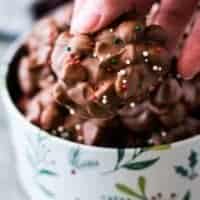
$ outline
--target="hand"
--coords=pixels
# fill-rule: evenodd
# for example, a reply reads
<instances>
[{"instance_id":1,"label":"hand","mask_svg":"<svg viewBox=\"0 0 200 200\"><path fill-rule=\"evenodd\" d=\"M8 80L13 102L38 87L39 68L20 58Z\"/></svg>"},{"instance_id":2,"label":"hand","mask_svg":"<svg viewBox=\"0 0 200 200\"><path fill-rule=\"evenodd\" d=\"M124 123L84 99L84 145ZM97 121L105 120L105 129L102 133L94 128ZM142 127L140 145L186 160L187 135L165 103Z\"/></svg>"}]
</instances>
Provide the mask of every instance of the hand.
<instances>
[{"instance_id":1,"label":"hand","mask_svg":"<svg viewBox=\"0 0 200 200\"><path fill-rule=\"evenodd\" d=\"M141 13L144 14L148 11L151 6L156 0L76 0L74 12L71 29L71 33L82 33L95 32L109 24L119 16L124 13L135 8ZM198 0L161 0L161 4L160 8L158 12L153 20L153 23L161 25L168 32L169 38L168 48L173 51L177 45L177 42L184 30L195 10L198 4ZM200 72L200 16L196 22L193 29L182 50L178 64L178 68L181 75L185 78L191 78L199 72Z\"/></svg>"},{"instance_id":2,"label":"hand","mask_svg":"<svg viewBox=\"0 0 200 200\"><path fill-rule=\"evenodd\" d=\"M155 0L75 0L75 5L74 14L72 22L71 31L74 33L81 33L94 32L107 25L124 13L131 10L136 6L138 10L144 13L144 12L148 11L148 7L149 9L154 1Z\"/></svg>"}]
</instances>

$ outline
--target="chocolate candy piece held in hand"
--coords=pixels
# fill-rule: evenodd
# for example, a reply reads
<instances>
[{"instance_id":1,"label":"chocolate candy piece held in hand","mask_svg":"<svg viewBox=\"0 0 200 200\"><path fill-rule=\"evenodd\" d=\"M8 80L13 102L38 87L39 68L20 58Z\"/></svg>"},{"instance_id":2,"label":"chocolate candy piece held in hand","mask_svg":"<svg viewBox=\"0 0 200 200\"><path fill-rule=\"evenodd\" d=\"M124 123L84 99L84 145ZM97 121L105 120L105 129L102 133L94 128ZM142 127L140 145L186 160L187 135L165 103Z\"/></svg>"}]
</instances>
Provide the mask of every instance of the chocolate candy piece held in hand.
<instances>
[{"instance_id":1,"label":"chocolate candy piece held in hand","mask_svg":"<svg viewBox=\"0 0 200 200\"><path fill-rule=\"evenodd\" d=\"M171 62L170 53L166 47L168 39L166 33L161 27L156 25L146 26L143 18L137 18L133 15L126 15L112 25L92 35L79 34L75 36L69 33L69 27L64 28L63 23L59 24L58 15L47 18L36 25L25 46L28 50L27 55L22 57L19 66L18 77L22 95L18 102L19 107L25 115L31 122L48 131L53 135L76 142L89 145L112 147L132 147L158 145L165 143L169 143L190 137L198 133L200 121L200 116L197 111L200 107L200 81L198 77L189 81L182 80L175 72L176 65ZM45 28L45 32L41 32L41 27Z\"/></svg>"},{"instance_id":2,"label":"chocolate candy piece held in hand","mask_svg":"<svg viewBox=\"0 0 200 200\"><path fill-rule=\"evenodd\" d=\"M87 53L89 53L92 49L92 42L89 37L90 36L82 35L74 37L73 37L67 32L63 32L58 38L55 44L54 51L53 49L51 60L52 68L55 74L61 79L72 79L74 80L74 78L70 78L70 75L74 77L75 77L76 74L77 79L85 79L86 73L81 65L80 61L80 57ZM71 75L72 72L75 75Z\"/></svg>"},{"instance_id":3,"label":"chocolate candy piece held in hand","mask_svg":"<svg viewBox=\"0 0 200 200\"><path fill-rule=\"evenodd\" d=\"M87 58L82 61L82 66L87 70L88 74L88 81L93 84L97 83L97 81L102 80L104 77L105 79L105 73L103 73L104 71L101 66L99 61L97 60L99 59L93 58Z\"/></svg>"},{"instance_id":4,"label":"chocolate candy piece held in hand","mask_svg":"<svg viewBox=\"0 0 200 200\"><path fill-rule=\"evenodd\" d=\"M145 25L144 26L144 21L137 21L129 20L131 21L126 21L121 23L119 26L116 31L116 35L126 43L128 43L132 42L137 41L143 37Z\"/></svg>"},{"instance_id":5,"label":"chocolate candy piece held in hand","mask_svg":"<svg viewBox=\"0 0 200 200\"><path fill-rule=\"evenodd\" d=\"M83 68L84 67L80 65L82 64L67 64L65 65L64 65L60 74L58 75L60 75L60 79L64 82L67 84L65 85L74 85L80 81L87 81L87 71Z\"/></svg>"},{"instance_id":6,"label":"chocolate candy piece held in hand","mask_svg":"<svg viewBox=\"0 0 200 200\"><path fill-rule=\"evenodd\" d=\"M155 104L161 106L169 105L173 105L179 102L181 102L180 101L182 97L182 89L177 80L172 78L170 79L166 79L163 83L159 88L156 95L155 96Z\"/></svg>"},{"instance_id":7,"label":"chocolate candy piece held in hand","mask_svg":"<svg viewBox=\"0 0 200 200\"><path fill-rule=\"evenodd\" d=\"M91 95L93 91L89 84L85 82L80 82L78 83L74 86L75 87L70 88L67 92L68 97L76 104L81 105L79 106L83 106L87 104L89 100L90 96Z\"/></svg>"},{"instance_id":8,"label":"chocolate candy piece held in hand","mask_svg":"<svg viewBox=\"0 0 200 200\"><path fill-rule=\"evenodd\" d=\"M145 31L144 36L146 40L150 43L157 43L163 45L167 44L168 38L168 37L164 29L161 27L157 25L152 25L148 27Z\"/></svg>"}]
</instances>

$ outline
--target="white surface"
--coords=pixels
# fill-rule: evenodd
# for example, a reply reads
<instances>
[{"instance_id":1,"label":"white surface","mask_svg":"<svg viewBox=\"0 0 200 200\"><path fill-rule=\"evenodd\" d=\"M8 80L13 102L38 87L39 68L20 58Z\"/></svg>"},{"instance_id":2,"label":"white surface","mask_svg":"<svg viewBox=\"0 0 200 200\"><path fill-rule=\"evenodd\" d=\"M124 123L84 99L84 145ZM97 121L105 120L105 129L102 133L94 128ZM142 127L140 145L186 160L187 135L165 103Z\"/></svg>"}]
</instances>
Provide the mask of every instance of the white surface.
<instances>
[{"instance_id":1,"label":"white surface","mask_svg":"<svg viewBox=\"0 0 200 200\"><path fill-rule=\"evenodd\" d=\"M6 112L4 107L2 103L1 96L0 98L0 200L28 200L28 199L25 195L20 186L17 179L17 175L15 169L15 159L12 150L12 146L10 140L10 135L8 122L6 119ZM7 46L6 42L5 44L0 42L0 59L3 54Z\"/></svg>"},{"instance_id":2,"label":"white surface","mask_svg":"<svg viewBox=\"0 0 200 200\"><path fill-rule=\"evenodd\" d=\"M31 24L30 11L29 13L30 7L30 5L33 0L0 0L0 30L8 31L13 32L17 32L17 33L25 31Z\"/></svg>"}]
</instances>

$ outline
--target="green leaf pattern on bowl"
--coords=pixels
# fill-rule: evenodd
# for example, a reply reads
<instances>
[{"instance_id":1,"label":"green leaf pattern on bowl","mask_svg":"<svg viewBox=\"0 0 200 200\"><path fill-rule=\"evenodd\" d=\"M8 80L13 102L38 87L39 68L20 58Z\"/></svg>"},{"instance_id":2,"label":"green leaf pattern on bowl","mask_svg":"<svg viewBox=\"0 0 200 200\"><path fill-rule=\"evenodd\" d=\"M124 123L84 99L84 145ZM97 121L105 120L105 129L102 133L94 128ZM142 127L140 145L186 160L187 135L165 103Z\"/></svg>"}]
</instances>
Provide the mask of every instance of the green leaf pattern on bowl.
<instances>
[{"instance_id":1,"label":"green leaf pattern on bowl","mask_svg":"<svg viewBox=\"0 0 200 200\"><path fill-rule=\"evenodd\" d=\"M191 200L191 195L192 197L190 190L187 190L183 196L182 195L182 194L179 195L175 193L171 193L168 197L164 197L162 193L158 193L153 196L148 196L146 192L147 188L147 181L145 177L141 176L138 178L137 187L133 188L124 184L120 183L118 183L115 185L116 191L124 195L131 200L179 200Z\"/></svg>"},{"instance_id":2,"label":"green leaf pattern on bowl","mask_svg":"<svg viewBox=\"0 0 200 200\"><path fill-rule=\"evenodd\" d=\"M81 152L80 148L71 148L68 154L68 161L73 170L80 170L89 169L93 169L99 166L99 161L95 160L87 159L83 158L83 154L85 153Z\"/></svg>"},{"instance_id":3,"label":"green leaf pattern on bowl","mask_svg":"<svg viewBox=\"0 0 200 200\"><path fill-rule=\"evenodd\" d=\"M176 165L174 168L177 175L181 176L183 178L187 179L191 181L196 179L197 177L198 179L199 174L196 169L198 165L199 161L198 157L198 153L196 151L192 150L191 150L190 154L189 154L187 162L188 162L187 166L180 165Z\"/></svg>"},{"instance_id":4,"label":"green leaf pattern on bowl","mask_svg":"<svg viewBox=\"0 0 200 200\"><path fill-rule=\"evenodd\" d=\"M40 182L40 178L43 176L54 178L58 176L58 175L55 169L54 168L54 161L48 159L48 156L51 151L48 149L47 145L46 145L48 141L48 137L44 136L40 134L36 134L35 136L36 138L35 143L28 135L27 138L28 143L27 145L26 152L26 156L28 160L30 165L32 168L34 173L33 178L36 186L41 190L43 194L44 194L49 197L47 198L55 199L55 193L48 188Z\"/></svg>"},{"instance_id":5,"label":"green leaf pattern on bowl","mask_svg":"<svg viewBox=\"0 0 200 200\"><path fill-rule=\"evenodd\" d=\"M47 148L46 144L48 141L49 137L40 134L36 134L37 139L33 141L27 135L28 142L26 154L30 165L34 171L34 180L36 185L48 198L52 199L56 199L55 192L48 188L40 182L40 177L58 178L58 174L52 161L49 161L48 156L51 151ZM116 161L113 165L113 169L101 173L100 175L107 175L118 172L119 170L136 171L141 170L139 171L145 170L153 166L158 163L161 158L157 156L151 158L145 159L141 156L151 151L166 151L172 148L168 145L162 145L162 146L150 148L142 148L134 149L129 159L127 161L126 152L128 150L122 149L118 149L116 152ZM115 183L115 188L118 193L125 196L121 198L117 193L112 199L112 196L104 196L103 199L108 200L112 200L114 197L114 200L122 199L131 200L150 200L153 198L147 194L148 181L145 176L138 176L136 188L120 182ZM71 148L67 153L67 163L71 166L72 172L75 171L94 170L101 165L100 161L94 159L88 158L87 153L83 151L81 147ZM195 180L199 175L197 172L197 167L199 163L198 152L192 149L189 153L186 166L182 165L175 165L174 168L175 173L181 178L184 178L191 181ZM174 193L170 194L166 199L181 200L191 200L193 196L189 188L184 194L177 194L171 198ZM161 193L157 192L159 193L152 197L156 200L161 200L166 198L159 196Z\"/></svg>"}]
</instances>

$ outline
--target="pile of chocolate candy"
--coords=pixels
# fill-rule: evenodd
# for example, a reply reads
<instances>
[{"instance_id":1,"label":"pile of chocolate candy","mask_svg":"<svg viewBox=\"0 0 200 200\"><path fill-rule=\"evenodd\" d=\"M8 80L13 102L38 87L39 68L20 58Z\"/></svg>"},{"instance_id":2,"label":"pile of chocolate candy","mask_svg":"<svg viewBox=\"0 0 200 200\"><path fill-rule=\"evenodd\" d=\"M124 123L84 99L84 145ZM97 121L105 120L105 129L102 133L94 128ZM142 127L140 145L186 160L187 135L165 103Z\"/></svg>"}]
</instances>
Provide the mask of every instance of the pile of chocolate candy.
<instances>
[{"instance_id":1,"label":"pile of chocolate candy","mask_svg":"<svg viewBox=\"0 0 200 200\"><path fill-rule=\"evenodd\" d=\"M70 22L69 12L60 11L59 15L53 15L42 20L36 25L25 44L28 53L22 57L19 65L18 76L19 84L23 95L18 100L17 104L28 120L53 135L76 142L89 145L112 147L128 147L149 146L175 142L198 134L200 127L200 116L197 111L200 106L200 81L198 77L190 81L183 80L176 72L176 64L172 61L170 53L166 48L167 36L164 30L157 25L146 26L145 19L132 13L123 16L110 26L92 35L71 35L67 26L62 19L67 13Z\"/></svg>"}]
</instances>

